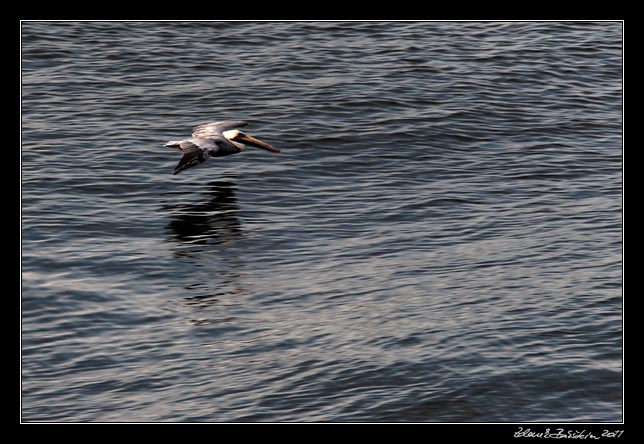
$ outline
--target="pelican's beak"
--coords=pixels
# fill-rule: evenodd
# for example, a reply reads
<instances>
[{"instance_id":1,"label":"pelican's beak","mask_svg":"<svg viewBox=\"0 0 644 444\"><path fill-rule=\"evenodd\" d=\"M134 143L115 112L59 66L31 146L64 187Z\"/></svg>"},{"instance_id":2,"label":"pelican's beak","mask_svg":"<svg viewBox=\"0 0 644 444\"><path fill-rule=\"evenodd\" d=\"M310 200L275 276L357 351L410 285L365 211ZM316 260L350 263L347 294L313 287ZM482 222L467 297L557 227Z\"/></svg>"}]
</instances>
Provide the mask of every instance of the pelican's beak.
<instances>
[{"instance_id":1,"label":"pelican's beak","mask_svg":"<svg viewBox=\"0 0 644 444\"><path fill-rule=\"evenodd\" d=\"M249 145L267 150L268 151L276 153L280 153L280 150L251 136L241 132L233 139L236 140L243 141Z\"/></svg>"}]
</instances>

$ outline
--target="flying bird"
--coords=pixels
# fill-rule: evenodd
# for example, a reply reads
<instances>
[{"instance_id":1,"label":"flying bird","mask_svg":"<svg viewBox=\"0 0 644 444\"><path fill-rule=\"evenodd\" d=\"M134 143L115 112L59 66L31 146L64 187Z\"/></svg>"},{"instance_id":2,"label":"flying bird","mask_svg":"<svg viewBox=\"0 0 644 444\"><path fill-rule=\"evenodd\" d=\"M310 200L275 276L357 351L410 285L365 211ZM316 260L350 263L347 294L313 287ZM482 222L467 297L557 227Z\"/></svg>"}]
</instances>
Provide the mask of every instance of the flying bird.
<instances>
[{"instance_id":1,"label":"flying bird","mask_svg":"<svg viewBox=\"0 0 644 444\"><path fill-rule=\"evenodd\" d=\"M174 171L175 175L184 170L202 163L211 157L220 157L238 153L244 151L247 145L267 150L279 154L280 150L234 128L247 125L245 121L235 120L218 122L201 124L193 128L192 137L184 140L167 142L164 146L177 148L184 153Z\"/></svg>"}]
</instances>

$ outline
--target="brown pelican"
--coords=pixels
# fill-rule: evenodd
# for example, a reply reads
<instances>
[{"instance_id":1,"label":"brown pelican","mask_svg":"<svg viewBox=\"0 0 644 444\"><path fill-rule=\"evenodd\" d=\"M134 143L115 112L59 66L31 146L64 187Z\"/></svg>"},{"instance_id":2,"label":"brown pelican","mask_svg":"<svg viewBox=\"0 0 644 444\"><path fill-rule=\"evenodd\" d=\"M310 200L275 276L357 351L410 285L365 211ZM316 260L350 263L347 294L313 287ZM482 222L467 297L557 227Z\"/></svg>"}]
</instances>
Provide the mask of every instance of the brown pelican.
<instances>
[{"instance_id":1,"label":"brown pelican","mask_svg":"<svg viewBox=\"0 0 644 444\"><path fill-rule=\"evenodd\" d=\"M246 125L246 121L235 120L201 124L193 128L192 137L184 140L167 142L164 146L177 148L184 153L174 171L175 175L184 170L204 162L210 157L220 157L238 153L246 149L246 144L279 154L280 150L254 138L234 128Z\"/></svg>"}]
</instances>

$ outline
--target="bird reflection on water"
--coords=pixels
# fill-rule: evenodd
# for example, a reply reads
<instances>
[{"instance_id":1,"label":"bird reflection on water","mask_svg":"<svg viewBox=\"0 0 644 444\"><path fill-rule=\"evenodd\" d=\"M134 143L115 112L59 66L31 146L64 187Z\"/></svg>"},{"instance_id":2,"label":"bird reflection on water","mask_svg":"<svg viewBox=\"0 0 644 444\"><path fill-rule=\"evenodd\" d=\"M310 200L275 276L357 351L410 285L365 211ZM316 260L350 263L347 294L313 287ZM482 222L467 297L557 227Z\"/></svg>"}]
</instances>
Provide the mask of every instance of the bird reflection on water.
<instances>
[{"instance_id":1,"label":"bird reflection on water","mask_svg":"<svg viewBox=\"0 0 644 444\"><path fill-rule=\"evenodd\" d=\"M173 233L177 241L183 244L187 243L200 245L224 243L236 240L242 235L242 224L237 214L239 210L235 193L235 183L226 181L213 181L208 184L206 194L208 198L204 203L183 203L175 205L172 209L171 220L168 225L169 230Z\"/></svg>"},{"instance_id":2,"label":"bird reflection on water","mask_svg":"<svg viewBox=\"0 0 644 444\"><path fill-rule=\"evenodd\" d=\"M228 308L237 304L238 297L247 293L241 283L242 270L245 265L237 253L234 243L244 238L243 225L239 217L239 207L237 203L235 182L226 180L209 182L206 187L197 192L192 188L189 193L191 198L195 196L204 198L203 202L178 202L182 199L173 199L164 206L170 217L167 227L178 267L185 266L189 268L189 273L179 273L182 278L190 280L181 282L181 287L188 292L181 301L182 310L190 309L191 315L190 322L194 325L203 325L225 323L234 320L227 312Z\"/></svg>"}]
</instances>

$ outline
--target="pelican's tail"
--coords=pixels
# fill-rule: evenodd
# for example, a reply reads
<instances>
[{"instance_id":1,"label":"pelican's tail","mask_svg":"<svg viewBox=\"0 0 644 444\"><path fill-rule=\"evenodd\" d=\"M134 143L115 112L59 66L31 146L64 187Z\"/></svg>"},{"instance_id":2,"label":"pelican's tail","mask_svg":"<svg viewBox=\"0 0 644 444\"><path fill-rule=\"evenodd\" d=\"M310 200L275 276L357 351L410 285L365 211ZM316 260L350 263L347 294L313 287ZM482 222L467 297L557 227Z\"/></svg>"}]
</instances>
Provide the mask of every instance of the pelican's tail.
<instances>
[{"instance_id":1,"label":"pelican's tail","mask_svg":"<svg viewBox=\"0 0 644 444\"><path fill-rule=\"evenodd\" d=\"M182 141L169 141L163 146L168 147L173 147L181 150L181 146L180 146Z\"/></svg>"}]
</instances>

